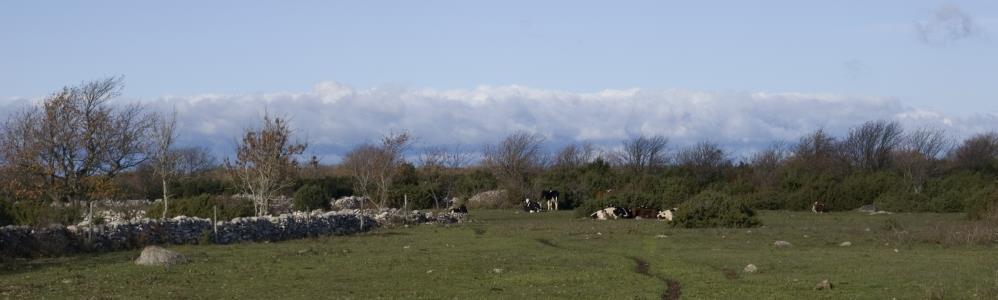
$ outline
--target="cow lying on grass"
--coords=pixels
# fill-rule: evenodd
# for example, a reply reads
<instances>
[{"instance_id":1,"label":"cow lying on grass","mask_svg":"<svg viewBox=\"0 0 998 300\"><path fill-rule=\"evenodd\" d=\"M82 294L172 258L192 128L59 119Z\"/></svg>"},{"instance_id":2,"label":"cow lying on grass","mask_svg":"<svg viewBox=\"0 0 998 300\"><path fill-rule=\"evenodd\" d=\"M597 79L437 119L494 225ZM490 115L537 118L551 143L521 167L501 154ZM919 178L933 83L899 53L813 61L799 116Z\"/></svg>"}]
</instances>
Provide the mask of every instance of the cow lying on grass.
<instances>
[{"instance_id":1,"label":"cow lying on grass","mask_svg":"<svg viewBox=\"0 0 998 300\"><path fill-rule=\"evenodd\" d=\"M637 218L648 219L652 219L656 218L659 211L656 209L639 207L637 208L631 209L631 215Z\"/></svg>"},{"instance_id":2,"label":"cow lying on grass","mask_svg":"<svg viewBox=\"0 0 998 300\"><path fill-rule=\"evenodd\" d=\"M595 212L590 215L591 218L600 220L619 219L625 219L634 217L630 210L619 207L611 206L606 208L599 210Z\"/></svg>"},{"instance_id":3,"label":"cow lying on grass","mask_svg":"<svg viewBox=\"0 0 998 300\"><path fill-rule=\"evenodd\" d=\"M628 219L633 218L650 219L655 218L672 222L676 208L660 211L648 208L642 208L628 209L614 206L610 206L596 211L590 214L590 218L599 220L620 219Z\"/></svg>"},{"instance_id":4,"label":"cow lying on grass","mask_svg":"<svg viewBox=\"0 0 998 300\"><path fill-rule=\"evenodd\" d=\"M670 222L673 221L674 215L677 208L673 208L667 210L659 211L656 217L659 219L665 220Z\"/></svg>"},{"instance_id":5,"label":"cow lying on grass","mask_svg":"<svg viewBox=\"0 0 998 300\"><path fill-rule=\"evenodd\" d=\"M467 209L466 205L462 204L460 206L456 207L452 207L448 210L452 213L468 213L468 209Z\"/></svg>"},{"instance_id":6,"label":"cow lying on grass","mask_svg":"<svg viewBox=\"0 0 998 300\"><path fill-rule=\"evenodd\" d=\"M524 203L523 208L525 212L533 213L541 211L541 207L539 203L531 201L529 198L526 198Z\"/></svg>"}]
</instances>

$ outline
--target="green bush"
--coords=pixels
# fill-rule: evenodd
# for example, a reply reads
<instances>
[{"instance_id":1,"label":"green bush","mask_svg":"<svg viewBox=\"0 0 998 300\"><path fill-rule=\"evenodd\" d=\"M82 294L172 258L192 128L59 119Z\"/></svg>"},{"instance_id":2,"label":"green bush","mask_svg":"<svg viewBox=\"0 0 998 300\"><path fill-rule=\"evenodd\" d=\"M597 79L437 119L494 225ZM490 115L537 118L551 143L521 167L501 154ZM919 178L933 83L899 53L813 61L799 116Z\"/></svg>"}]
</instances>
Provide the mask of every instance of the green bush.
<instances>
[{"instance_id":1,"label":"green bush","mask_svg":"<svg viewBox=\"0 0 998 300\"><path fill-rule=\"evenodd\" d=\"M16 225L41 226L46 226L50 224L76 224L82 221L82 208L76 205L58 206L54 206L50 205L44 201L20 201L20 202L4 204L5 208L0 208L7 219L9 224Z\"/></svg>"},{"instance_id":2,"label":"green bush","mask_svg":"<svg viewBox=\"0 0 998 300\"><path fill-rule=\"evenodd\" d=\"M329 210L329 201L330 197L318 186L309 184L308 185L304 185L297 190L293 196L294 209L298 211L308 211L318 209Z\"/></svg>"},{"instance_id":3,"label":"green bush","mask_svg":"<svg viewBox=\"0 0 998 300\"><path fill-rule=\"evenodd\" d=\"M12 214L13 204L9 201L4 199L0 199L0 226L12 225L15 224L15 220Z\"/></svg>"},{"instance_id":4,"label":"green bush","mask_svg":"<svg viewBox=\"0 0 998 300\"><path fill-rule=\"evenodd\" d=\"M991 211L998 210L998 184L992 184L989 186L977 189L978 190L965 200L967 213L967 217L972 220L980 220Z\"/></svg>"},{"instance_id":5,"label":"green bush","mask_svg":"<svg viewBox=\"0 0 998 300\"><path fill-rule=\"evenodd\" d=\"M673 226L691 228L734 227L742 228L755 226L760 224L753 211L748 205L734 200L729 195L714 191L705 191L692 198L679 206L673 220Z\"/></svg>"},{"instance_id":6,"label":"green bush","mask_svg":"<svg viewBox=\"0 0 998 300\"><path fill-rule=\"evenodd\" d=\"M205 194L195 197L174 199L169 201L169 209L167 217L170 218L181 215L190 217L213 218L214 214L214 207L218 207L218 220L226 220L239 217L246 217L254 215L254 208L251 201L244 199L238 199L226 196L214 196ZM147 211L146 216L150 218L158 218L162 216L162 202L158 205L154 205Z\"/></svg>"}]
</instances>

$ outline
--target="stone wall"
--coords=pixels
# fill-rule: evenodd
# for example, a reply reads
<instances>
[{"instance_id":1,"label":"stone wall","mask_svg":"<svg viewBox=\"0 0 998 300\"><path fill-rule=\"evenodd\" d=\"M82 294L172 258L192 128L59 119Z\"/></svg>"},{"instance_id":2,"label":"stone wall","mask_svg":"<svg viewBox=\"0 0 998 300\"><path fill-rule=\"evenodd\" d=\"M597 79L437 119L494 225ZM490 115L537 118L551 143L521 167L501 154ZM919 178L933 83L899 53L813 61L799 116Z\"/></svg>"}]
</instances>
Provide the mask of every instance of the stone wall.
<instances>
[{"instance_id":1,"label":"stone wall","mask_svg":"<svg viewBox=\"0 0 998 300\"><path fill-rule=\"evenodd\" d=\"M356 210L299 212L274 216L238 218L213 224L210 219L186 217L182 216L170 219L145 219L92 226L70 226L54 225L44 228L35 228L24 226L7 226L0 228L0 257L30 257L59 256L76 253L113 251L140 248L147 245L164 244L194 244L205 243L226 244L246 242L278 241L318 236L343 235L366 231L379 227L406 224L445 223L463 222L464 214L442 213L437 215L415 211L407 213L393 209L380 211L364 211Z\"/></svg>"}]
</instances>

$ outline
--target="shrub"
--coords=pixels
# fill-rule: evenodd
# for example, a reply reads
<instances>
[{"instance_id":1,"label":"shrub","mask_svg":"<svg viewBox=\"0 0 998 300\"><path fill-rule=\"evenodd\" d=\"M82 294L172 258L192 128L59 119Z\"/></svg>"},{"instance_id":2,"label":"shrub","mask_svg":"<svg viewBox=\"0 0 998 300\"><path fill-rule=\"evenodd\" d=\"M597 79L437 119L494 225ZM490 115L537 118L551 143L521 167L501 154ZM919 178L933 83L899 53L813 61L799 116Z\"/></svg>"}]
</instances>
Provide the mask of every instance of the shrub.
<instances>
[{"instance_id":1,"label":"shrub","mask_svg":"<svg viewBox=\"0 0 998 300\"><path fill-rule=\"evenodd\" d=\"M320 209L329 210L329 197L319 186L308 184L301 187L294 193L293 200L293 206L295 210L302 211L307 211L315 209Z\"/></svg>"},{"instance_id":2,"label":"shrub","mask_svg":"<svg viewBox=\"0 0 998 300\"><path fill-rule=\"evenodd\" d=\"M752 227L760 224L753 211L748 205L734 200L729 195L714 191L704 191L691 199L680 205L675 215L673 222L673 226L689 228L734 227Z\"/></svg>"},{"instance_id":3,"label":"shrub","mask_svg":"<svg viewBox=\"0 0 998 300\"><path fill-rule=\"evenodd\" d=\"M214 207L218 206L218 216L219 220L225 220L240 217L254 216L254 209L252 203L248 200L222 196L201 195L196 197L170 200L170 207L167 218L170 218L181 215L190 217L213 218L214 214ZM153 219L162 215L162 204L152 206L145 214Z\"/></svg>"},{"instance_id":4,"label":"shrub","mask_svg":"<svg viewBox=\"0 0 998 300\"><path fill-rule=\"evenodd\" d=\"M15 203L1 204L6 208L0 208L0 214L5 214L8 219L10 224L17 225L24 225L42 227L52 224L77 224L82 220L81 207L74 205L69 205L65 206L59 205L50 205L43 201L21 201Z\"/></svg>"},{"instance_id":5,"label":"shrub","mask_svg":"<svg viewBox=\"0 0 998 300\"><path fill-rule=\"evenodd\" d=\"M988 215L993 211L998 211L998 184L991 184L993 185L977 189L970 197L965 200L965 204L967 212L967 217L972 220L979 220Z\"/></svg>"},{"instance_id":6,"label":"shrub","mask_svg":"<svg viewBox=\"0 0 998 300\"><path fill-rule=\"evenodd\" d=\"M13 204L7 200L0 200L0 226L12 225L15 222L14 217L12 214L12 208Z\"/></svg>"}]
</instances>

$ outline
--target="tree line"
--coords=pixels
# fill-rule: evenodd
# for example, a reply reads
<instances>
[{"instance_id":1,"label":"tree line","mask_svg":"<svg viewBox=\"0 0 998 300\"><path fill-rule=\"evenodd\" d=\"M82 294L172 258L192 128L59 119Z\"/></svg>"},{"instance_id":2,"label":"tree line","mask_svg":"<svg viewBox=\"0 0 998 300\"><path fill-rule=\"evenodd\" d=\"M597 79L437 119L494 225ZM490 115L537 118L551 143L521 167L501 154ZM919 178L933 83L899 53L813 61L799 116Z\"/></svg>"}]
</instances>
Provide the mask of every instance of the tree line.
<instances>
[{"instance_id":1,"label":"tree line","mask_svg":"<svg viewBox=\"0 0 998 300\"><path fill-rule=\"evenodd\" d=\"M159 113L137 104L113 105L109 102L120 94L122 79L114 77L63 88L37 103L11 114L0 127L0 223L70 222L89 201L108 199L161 199L158 218L179 214L193 203L226 203L243 214L264 215L294 209L328 208L329 198L353 194L368 196L368 207L442 208L456 198L465 201L481 191L505 189L505 206L513 206L548 189L561 190L563 207L575 207L584 212L606 204L662 208L673 207L703 192L722 193L757 209L805 209L818 200L833 210L849 210L868 204L895 211L967 212L972 218L998 202L998 133L991 131L957 141L938 128L905 129L897 121L875 120L854 126L843 136L834 136L819 128L791 142L776 143L748 157L736 157L717 143L708 141L673 149L667 137L659 135L631 137L609 151L589 142L572 143L548 153L544 136L520 130L478 149L455 147L414 147L416 137L405 131L390 133L373 142L356 145L337 165L322 165L316 157L303 157L309 144L298 139L286 118L265 115L258 126L247 128L240 134L234 157L216 160L206 148L177 146L176 113ZM70 207L66 214L44 217L57 207ZM180 201L178 211L170 211L172 200Z\"/></svg>"}]
</instances>

